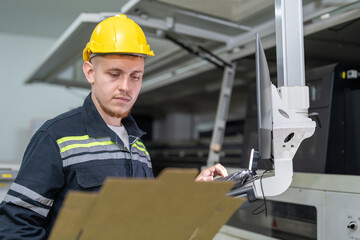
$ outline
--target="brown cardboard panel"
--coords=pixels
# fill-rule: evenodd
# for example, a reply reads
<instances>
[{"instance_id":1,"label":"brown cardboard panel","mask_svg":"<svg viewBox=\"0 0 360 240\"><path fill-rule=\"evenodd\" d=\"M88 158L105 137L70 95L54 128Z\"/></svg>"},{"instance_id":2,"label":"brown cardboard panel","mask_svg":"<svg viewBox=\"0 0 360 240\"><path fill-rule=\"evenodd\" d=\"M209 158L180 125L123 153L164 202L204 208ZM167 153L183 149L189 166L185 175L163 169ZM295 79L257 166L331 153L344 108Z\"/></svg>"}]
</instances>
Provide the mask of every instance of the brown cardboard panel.
<instances>
[{"instance_id":1,"label":"brown cardboard panel","mask_svg":"<svg viewBox=\"0 0 360 240\"><path fill-rule=\"evenodd\" d=\"M99 194L76 192L69 192L50 236L50 240L66 240L119 239L182 239L212 239L219 230L231 216L236 209L240 207L245 200L226 197L225 194L230 190L234 183L230 182L194 182L197 170L167 169L156 179L130 179L108 178Z\"/></svg>"},{"instance_id":2,"label":"brown cardboard panel","mask_svg":"<svg viewBox=\"0 0 360 240\"><path fill-rule=\"evenodd\" d=\"M212 239L219 231L222 226L226 224L226 223L229 219L234 213L242 204L245 200L243 197L242 199L230 198L226 199L221 203L221 207L218 208L214 210L212 214L207 220L199 229L197 233L194 237L193 240L197 240ZM239 199L242 202L239 206Z\"/></svg>"},{"instance_id":3,"label":"brown cardboard panel","mask_svg":"<svg viewBox=\"0 0 360 240\"><path fill-rule=\"evenodd\" d=\"M82 234L79 239L89 240L94 239L164 239L211 239L234 212L246 200L242 199L232 199L225 196L234 183L228 182L193 182L197 172L193 170L167 169L155 180L140 179L136 180L109 178L104 185L84 227ZM196 235L206 237L201 238Z\"/></svg>"},{"instance_id":4,"label":"brown cardboard panel","mask_svg":"<svg viewBox=\"0 0 360 240\"><path fill-rule=\"evenodd\" d=\"M160 181L158 182L163 182L167 183L172 182L178 182L176 183L183 182L194 182L194 180L199 173L198 170L194 169L181 169L173 168L169 168L167 169L166 169L159 174L156 180Z\"/></svg>"},{"instance_id":5,"label":"brown cardboard panel","mask_svg":"<svg viewBox=\"0 0 360 240\"><path fill-rule=\"evenodd\" d=\"M62 208L58 216L50 236L49 239L52 240L76 239L81 231L96 200L98 196L98 194L82 192L76 192L74 191L69 193L65 200Z\"/></svg>"}]
</instances>

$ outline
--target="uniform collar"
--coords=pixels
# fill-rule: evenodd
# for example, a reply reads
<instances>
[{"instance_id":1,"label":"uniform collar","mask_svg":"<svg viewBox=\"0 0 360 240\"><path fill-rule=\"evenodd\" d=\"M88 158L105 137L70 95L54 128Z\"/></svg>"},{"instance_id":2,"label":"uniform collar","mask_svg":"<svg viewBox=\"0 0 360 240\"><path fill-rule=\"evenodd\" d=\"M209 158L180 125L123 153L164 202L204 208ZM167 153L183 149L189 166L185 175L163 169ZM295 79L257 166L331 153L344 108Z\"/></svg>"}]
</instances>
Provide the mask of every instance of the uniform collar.
<instances>
[{"instance_id":1,"label":"uniform collar","mask_svg":"<svg viewBox=\"0 0 360 240\"><path fill-rule=\"evenodd\" d=\"M91 98L91 92L86 98L83 105L82 110L82 117L86 127L87 133L90 137L100 137L109 136L113 142L117 142L117 136L107 125L97 110ZM142 136L146 133L139 128L136 123L132 116L129 114L126 118L122 120L122 124L123 124L128 133L130 142L134 141Z\"/></svg>"}]
</instances>

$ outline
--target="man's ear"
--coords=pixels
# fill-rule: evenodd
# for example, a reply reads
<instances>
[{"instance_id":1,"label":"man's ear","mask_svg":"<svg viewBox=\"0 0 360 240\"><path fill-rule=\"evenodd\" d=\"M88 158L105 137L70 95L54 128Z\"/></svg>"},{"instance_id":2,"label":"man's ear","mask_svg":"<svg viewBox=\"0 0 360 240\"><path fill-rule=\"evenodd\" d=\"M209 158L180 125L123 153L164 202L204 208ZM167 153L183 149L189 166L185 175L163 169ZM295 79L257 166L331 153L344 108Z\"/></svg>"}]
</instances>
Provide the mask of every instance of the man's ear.
<instances>
[{"instance_id":1,"label":"man's ear","mask_svg":"<svg viewBox=\"0 0 360 240\"><path fill-rule=\"evenodd\" d=\"M83 67L83 71L85 76L90 84L93 85L95 81L95 72L94 65L88 61L86 61L85 63L84 61Z\"/></svg>"}]
</instances>

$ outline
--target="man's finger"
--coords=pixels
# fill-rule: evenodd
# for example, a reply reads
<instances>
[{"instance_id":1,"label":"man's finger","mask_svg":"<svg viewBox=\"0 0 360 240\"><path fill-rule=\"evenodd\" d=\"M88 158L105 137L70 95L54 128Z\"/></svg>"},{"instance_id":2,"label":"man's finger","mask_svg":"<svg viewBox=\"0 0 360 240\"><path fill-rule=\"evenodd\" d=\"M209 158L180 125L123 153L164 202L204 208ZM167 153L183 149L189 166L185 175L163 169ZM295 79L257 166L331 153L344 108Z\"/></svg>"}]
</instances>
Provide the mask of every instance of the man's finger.
<instances>
[{"instance_id":1,"label":"man's finger","mask_svg":"<svg viewBox=\"0 0 360 240\"><path fill-rule=\"evenodd\" d=\"M228 175L227 171L225 167L218 163L218 164L215 165L215 172L217 175L221 175L223 177L229 176Z\"/></svg>"}]
</instances>

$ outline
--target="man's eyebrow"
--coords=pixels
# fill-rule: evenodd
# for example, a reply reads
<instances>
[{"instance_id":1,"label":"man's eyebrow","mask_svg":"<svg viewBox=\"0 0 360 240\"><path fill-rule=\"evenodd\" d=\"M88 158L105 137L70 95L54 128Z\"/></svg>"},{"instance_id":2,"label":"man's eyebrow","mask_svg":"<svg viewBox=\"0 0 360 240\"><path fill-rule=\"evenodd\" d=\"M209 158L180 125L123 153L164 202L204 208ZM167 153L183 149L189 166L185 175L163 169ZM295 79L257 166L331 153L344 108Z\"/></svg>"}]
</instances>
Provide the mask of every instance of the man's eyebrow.
<instances>
[{"instance_id":1,"label":"man's eyebrow","mask_svg":"<svg viewBox=\"0 0 360 240\"><path fill-rule=\"evenodd\" d=\"M124 71L118 68L109 68L111 69L107 69L107 71L122 71L120 72Z\"/></svg>"},{"instance_id":2,"label":"man's eyebrow","mask_svg":"<svg viewBox=\"0 0 360 240\"><path fill-rule=\"evenodd\" d=\"M135 73L141 73L141 74L145 72L141 70L136 70L132 72Z\"/></svg>"},{"instance_id":3,"label":"man's eyebrow","mask_svg":"<svg viewBox=\"0 0 360 240\"><path fill-rule=\"evenodd\" d=\"M114 71L123 72L123 70L118 68L111 68L106 71ZM132 74L135 73L140 73L141 74L145 72L141 70L136 70L132 72Z\"/></svg>"}]
</instances>

